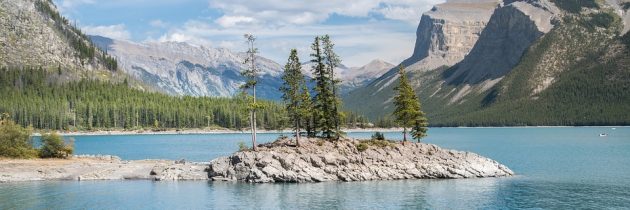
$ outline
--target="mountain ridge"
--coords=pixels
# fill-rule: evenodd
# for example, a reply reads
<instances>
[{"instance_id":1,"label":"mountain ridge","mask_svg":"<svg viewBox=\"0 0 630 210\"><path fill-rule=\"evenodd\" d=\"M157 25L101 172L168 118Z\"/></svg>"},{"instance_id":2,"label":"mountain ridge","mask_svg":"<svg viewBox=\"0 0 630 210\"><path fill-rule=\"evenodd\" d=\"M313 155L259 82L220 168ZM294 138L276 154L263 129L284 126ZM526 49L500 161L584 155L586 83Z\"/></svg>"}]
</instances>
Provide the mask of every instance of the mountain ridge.
<instances>
[{"instance_id":1,"label":"mountain ridge","mask_svg":"<svg viewBox=\"0 0 630 210\"><path fill-rule=\"evenodd\" d=\"M492 16L474 46L463 60L452 66L445 66L426 71L418 71L418 68L409 67L409 79L416 89L433 126L503 126L526 125L605 125L628 124L630 109L623 104L630 103L630 97L627 93L630 73L626 67L628 47L620 44L625 38L620 36L625 22L605 4L578 4L579 11L571 10L577 6L566 0L547 1L543 0L506 1L494 10ZM391 99L397 79L386 74L367 86L353 91L344 97L345 105L374 120L390 118L387 114L392 108Z\"/></svg>"},{"instance_id":2,"label":"mountain ridge","mask_svg":"<svg viewBox=\"0 0 630 210\"><path fill-rule=\"evenodd\" d=\"M91 36L92 40L102 49L106 50L117 58L123 71L148 84L152 84L155 88L172 95L214 96L229 97L239 92L239 88L245 80L240 74L241 70L246 68L242 62L245 57L244 53L236 52L223 48L214 48L194 45L183 42L149 42L139 43L121 40L116 40L100 36ZM278 89L282 83L283 65L258 55L257 64L261 70L257 94L262 98L276 100L280 100L281 93ZM356 88L371 80L393 65L383 61L373 61L361 67L351 68L341 65L338 72L344 81L349 81L342 84L342 92ZM302 70L306 75L310 75L311 70L309 65L305 64Z\"/></svg>"}]
</instances>

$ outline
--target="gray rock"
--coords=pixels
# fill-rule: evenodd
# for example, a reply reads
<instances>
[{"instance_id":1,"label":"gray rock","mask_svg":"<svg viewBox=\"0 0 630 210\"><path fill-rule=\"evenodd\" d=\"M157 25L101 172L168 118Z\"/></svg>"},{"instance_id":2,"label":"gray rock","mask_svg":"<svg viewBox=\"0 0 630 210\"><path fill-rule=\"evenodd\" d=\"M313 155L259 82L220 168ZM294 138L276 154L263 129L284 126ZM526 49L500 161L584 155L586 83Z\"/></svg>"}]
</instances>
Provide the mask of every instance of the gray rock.
<instances>
[{"instance_id":1,"label":"gray rock","mask_svg":"<svg viewBox=\"0 0 630 210\"><path fill-rule=\"evenodd\" d=\"M442 149L434 145L418 143L409 143L405 145L394 143L387 147L369 146L368 150L360 152L356 149L357 140L347 139L333 143L328 142L318 147L316 139L306 139L301 142L302 148L288 147L288 143L276 142L259 147L259 151L249 151L237 152L230 156L218 158L210 162L208 173L212 180L222 180L252 182L256 183L275 182L308 182L341 181L392 180L402 179L471 178L510 176L514 174L510 169L492 160L473 153Z\"/></svg>"}]
</instances>

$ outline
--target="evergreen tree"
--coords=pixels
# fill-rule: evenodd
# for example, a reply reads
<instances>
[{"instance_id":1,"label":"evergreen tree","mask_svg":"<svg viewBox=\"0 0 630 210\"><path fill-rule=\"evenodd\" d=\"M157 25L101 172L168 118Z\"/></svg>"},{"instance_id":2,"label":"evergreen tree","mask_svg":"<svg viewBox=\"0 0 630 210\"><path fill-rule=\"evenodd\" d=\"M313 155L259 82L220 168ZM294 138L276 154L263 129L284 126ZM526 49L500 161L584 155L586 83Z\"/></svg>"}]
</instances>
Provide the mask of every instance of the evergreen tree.
<instances>
[{"instance_id":1,"label":"evergreen tree","mask_svg":"<svg viewBox=\"0 0 630 210\"><path fill-rule=\"evenodd\" d=\"M333 135L335 129L335 125L333 113L333 104L334 96L332 90L332 79L330 73L326 67L324 57L321 46L321 38L317 35L311 47L313 51L311 55L312 59L311 62L314 64L312 68L313 72L314 80L316 82L315 91L315 95L313 100L314 108L314 122L315 132L321 131L323 136L330 139Z\"/></svg>"},{"instance_id":2,"label":"evergreen tree","mask_svg":"<svg viewBox=\"0 0 630 210\"><path fill-rule=\"evenodd\" d=\"M420 109L420 102L414 90L409 83L403 66L401 64L399 74L400 85L394 89L399 93L395 96L394 101L395 109L393 113L396 123L404 129L403 134L403 141L407 142L407 128L414 126L414 138L418 137L418 140L426 135L426 119L423 112Z\"/></svg>"},{"instance_id":3,"label":"evergreen tree","mask_svg":"<svg viewBox=\"0 0 630 210\"><path fill-rule=\"evenodd\" d=\"M337 87L341 81L335 79L335 75L334 70L341 64L341 60L339 56L334 52L334 45L330 39L329 35L323 35L321 39L326 70L329 75L330 81L330 86L332 90L332 95L330 100L332 108L331 116L334 123L336 138L337 140L340 136L340 121L342 117L339 111L339 107L341 102L337 94Z\"/></svg>"},{"instance_id":4,"label":"evergreen tree","mask_svg":"<svg viewBox=\"0 0 630 210\"><path fill-rule=\"evenodd\" d=\"M293 128L295 132L296 140L296 145L299 146L299 142L301 125L305 115L309 111L303 109L306 108L305 103L309 103L310 99L308 97L308 89L305 89L305 81L304 76L301 70L301 66L296 49L292 49L287 63L284 68L284 74L282 77L284 84L280 89L283 93L282 97L284 101L289 119L293 124Z\"/></svg>"},{"instance_id":5,"label":"evergreen tree","mask_svg":"<svg viewBox=\"0 0 630 210\"><path fill-rule=\"evenodd\" d=\"M302 101L301 108L302 112L303 110L302 121L303 121L305 125L305 129L308 137L314 137L317 135L316 134L314 126L314 118L313 109L314 107L312 99L308 88L306 84L307 83L304 83L301 88L301 103Z\"/></svg>"},{"instance_id":6,"label":"evergreen tree","mask_svg":"<svg viewBox=\"0 0 630 210\"><path fill-rule=\"evenodd\" d=\"M255 60L258 50L255 46L255 42L256 38L250 34L245 34L244 36L248 45L247 57L243 63L247 65L247 69L242 72L242 75L247 78L246 83L241 87L246 91L250 89L252 94L252 98L251 102L249 106L250 110L250 123L252 135L252 148L255 152L257 150L256 141L256 125L257 121L256 116L256 112L258 105L256 102L256 87L257 83L258 71Z\"/></svg>"},{"instance_id":7,"label":"evergreen tree","mask_svg":"<svg viewBox=\"0 0 630 210\"><path fill-rule=\"evenodd\" d=\"M421 112L421 115L415 120L414 125L411 131L412 138L420 142L421 139L427 136L428 126L428 121L426 117L423 116L425 116L424 112Z\"/></svg>"}]
</instances>

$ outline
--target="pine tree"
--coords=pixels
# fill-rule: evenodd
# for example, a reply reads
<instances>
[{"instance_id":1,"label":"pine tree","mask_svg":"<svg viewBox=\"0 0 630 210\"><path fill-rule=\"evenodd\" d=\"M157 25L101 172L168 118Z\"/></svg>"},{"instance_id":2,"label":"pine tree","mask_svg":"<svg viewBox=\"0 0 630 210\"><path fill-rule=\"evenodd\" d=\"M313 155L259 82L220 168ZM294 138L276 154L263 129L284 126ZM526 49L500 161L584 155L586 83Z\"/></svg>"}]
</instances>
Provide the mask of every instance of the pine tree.
<instances>
[{"instance_id":1,"label":"pine tree","mask_svg":"<svg viewBox=\"0 0 630 210\"><path fill-rule=\"evenodd\" d=\"M331 117L334 123L336 139L339 139L340 135L340 121L342 117L339 111L339 106L341 102L337 94L337 87L340 82L339 80L335 79L335 75L334 70L340 65L341 61L340 57L334 52L334 45L330 39L329 35L323 35L321 39L326 70L329 75L330 81L330 86L332 90L332 95L329 102L331 103L332 108Z\"/></svg>"},{"instance_id":2,"label":"pine tree","mask_svg":"<svg viewBox=\"0 0 630 210\"><path fill-rule=\"evenodd\" d=\"M420 102L414 90L409 83L403 66L401 64L399 74L399 86L394 89L399 93L395 96L394 101L395 109L393 114L395 118L396 123L403 128L403 141L407 142L407 128L413 127L413 132L412 130L413 137L419 139L426 136L426 129L427 123L423 113L420 109Z\"/></svg>"},{"instance_id":3,"label":"pine tree","mask_svg":"<svg viewBox=\"0 0 630 210\"><path fill-rule=\"evenodd\" d=\"M247 65L247 69L242 72L242 75L247 78L246 82L242 87L245 91L251 88L252 92L252 101L249 106L250 110L250 123L252 134L252 148L255 152L257 150L256 143L256 125L257 121L256 116L256 112L258 105L256 102L256 90L258 71L255 60L258 50L255 46L255 42L256 38L250 34L245 34L244 36L248 45L247 57L243 63Z\"/></svg>"},{"instance_id":4,"label":"pine tree","mask_svg":"<svg viewBox=\"0 0 630 210\"><path fill-rule=\"evenodd\" d=\"M314 107L313 102L311 98L309 90L306 84L307 83L304 83L301 88L302 89L301 94L302 92L301 99L302 102L301 107L302 112L303 110L302 118L303 116L302 121L304 122L306 131L308 137L315 137L316 134L314 126L314 116L315 116L312 111Z\"/></svg>"},{"instance_id":5,"label":"pine tree","mask_svg":"<svg viewBox=\"0 0 630 210\"><path fill-rule=\"evenodd\" d=\"M289 119L293 124L293 128L295 132L296 140L296 145L300 146L299 142L301 125L305 114L309 111L303 109L306 108L305 103L309 103L308 90L303 88L306 86L304 76L301 70L301 64L298 57L296 49L292 49L287 63L284 68L284 74L282 77L284 84L280 89L283 93L282 97L284 101Z\"/></svg>"},{"instance_id":6,"label":"pine tree","mask_svg":"<svg viewBox=\"0 0 630 210\"><path fill-rule=\"evenodd\" d=\"M326 67L324 57L321 46L321 39L318 35L311 47L313 51L311 55L312 59L311 62L314 64L312 68L313 72L314 80L316 84L315 89L316 94L313 99L314 109L314 133L321 131L323 136L327 138L331 138L335 129L332 102L333 98L332 87L332 79L329 72Z\"/></svg>"}]
</instances>

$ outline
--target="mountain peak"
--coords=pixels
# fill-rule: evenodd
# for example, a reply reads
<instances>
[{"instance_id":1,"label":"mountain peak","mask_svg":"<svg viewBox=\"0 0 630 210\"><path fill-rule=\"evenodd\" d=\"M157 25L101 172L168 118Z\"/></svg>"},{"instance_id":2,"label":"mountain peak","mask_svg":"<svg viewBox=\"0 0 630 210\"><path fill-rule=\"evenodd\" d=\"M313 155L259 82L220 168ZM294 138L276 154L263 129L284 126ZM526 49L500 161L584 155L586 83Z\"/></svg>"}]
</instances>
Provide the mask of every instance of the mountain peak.
<instances>
[{"instance_id":1,"label":"mountain peak","mask_svg":"<svg viewBox=\"0 0 630 210\"><path fill-rule=\"evenodd\" d=\"M381 68L379 69L386 68L391 68L395 67L395 65L388 62L384 60L380 59L374 59L367 64L361 67L360 68L360 69L369 68Z\"/></svg>"}]
</instances>

